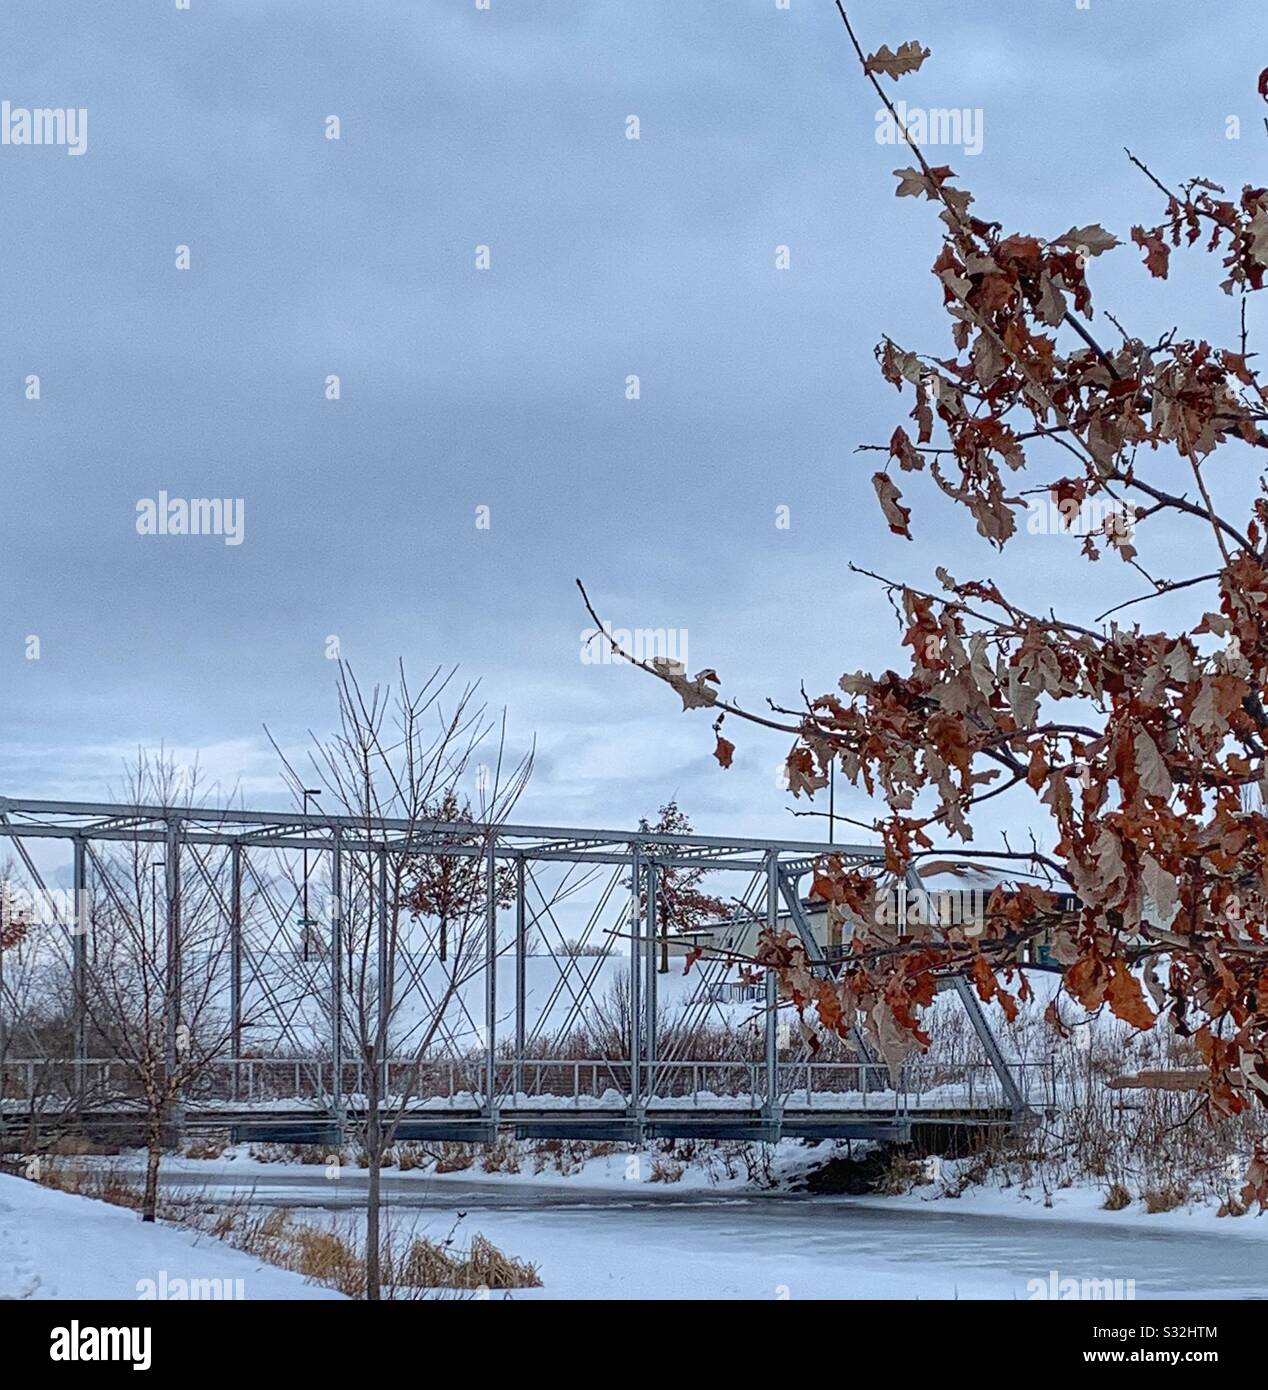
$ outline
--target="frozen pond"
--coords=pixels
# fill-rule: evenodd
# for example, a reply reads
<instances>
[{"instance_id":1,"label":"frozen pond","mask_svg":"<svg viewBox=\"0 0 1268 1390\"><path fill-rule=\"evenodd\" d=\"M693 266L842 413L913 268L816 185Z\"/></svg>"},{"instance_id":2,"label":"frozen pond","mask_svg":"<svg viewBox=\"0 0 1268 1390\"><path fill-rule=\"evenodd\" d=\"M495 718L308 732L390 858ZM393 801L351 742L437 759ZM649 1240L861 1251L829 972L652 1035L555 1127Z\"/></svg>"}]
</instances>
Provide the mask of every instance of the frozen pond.
<instances>
[{"instance_id":1,"label":"frozen pond","mask_svg":"<svg viewBox=\"0 0 1268 1390\"><path fill-rule=\"evenodd\" d=\"M1033 1279L1133 1280L1135 1298L1262 1297L1268 1292L1268 1244L1258 1233L1142 1228L1058 1217L1020 1218L965 1212L943 1202L915 1209L867 1199L771 1194L573 1191L566 1187L413 1176L384 1175L385 1199L396 1227L442 1238L456 1225L459 1245L479 1230L507 1252L538 1264L545 1287L516 1297L821 1298L1029 1298ZM325 1180L322 1171L274 1173L256 1168L240 1175L173 1173L164 1183L174 1194L198 1192L213 1201L236 1197L264 1205L308 1208L314 1220L353 1219L364 1194L365 1174L345 1171L336 1183Z\"/></svg>"}]
</instances>

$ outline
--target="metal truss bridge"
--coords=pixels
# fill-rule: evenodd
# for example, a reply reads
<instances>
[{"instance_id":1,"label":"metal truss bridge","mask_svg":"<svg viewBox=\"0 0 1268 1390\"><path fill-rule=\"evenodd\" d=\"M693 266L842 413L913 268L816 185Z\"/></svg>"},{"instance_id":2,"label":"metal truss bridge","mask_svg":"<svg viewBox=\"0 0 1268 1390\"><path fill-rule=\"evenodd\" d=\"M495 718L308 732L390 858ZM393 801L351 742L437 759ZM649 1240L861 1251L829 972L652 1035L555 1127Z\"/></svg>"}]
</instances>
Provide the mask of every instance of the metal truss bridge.
<instances>
[{"instance_id":1,"label":"metal truss bridge","mask_svg":"<svg viewBox=\"0 0 1268 1390\"><path fill-rule=\"evenodd\" d=\"M398 1138L488 1142L504 1131L525 1138L909 1138L915 1124L1021 1123L1054 1100L1048 1065L1007 1058L970 986L955 979L946 991L967 1015L977 1055L956 1065L916 1058L892 1075L857 1034L852 1055L814 1058L779 1006L776 975L743 961L743 943L764 927L796 931L817 974L833 971L799 884L825 851L883 872L882 851L871 846L363 816L0 798L0 836L14 851L6 918L28 926L0 957L0 1116L12 1129L28 1125L136 1126L147 1077L187 1074L173 1108L180 1128L230 1128L238 1137L333 1143L366 1122L368 1107L393 1113ZM682 871L702 871L711 886L727 881L732 910L691 965L657 935L658 898ZM48 999L63 1000L61 1031L50 1022Z\"/></svg>"}]
</instances>

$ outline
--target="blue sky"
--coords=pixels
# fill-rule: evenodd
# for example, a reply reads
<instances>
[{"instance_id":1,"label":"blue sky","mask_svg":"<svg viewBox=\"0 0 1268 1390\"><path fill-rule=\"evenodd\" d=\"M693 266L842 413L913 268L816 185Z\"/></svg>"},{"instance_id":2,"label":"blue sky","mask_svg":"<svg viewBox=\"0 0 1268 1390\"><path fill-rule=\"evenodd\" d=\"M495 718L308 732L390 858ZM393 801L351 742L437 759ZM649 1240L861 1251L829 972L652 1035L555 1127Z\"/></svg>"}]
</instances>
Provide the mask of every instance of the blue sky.
<instances>
[{"instance_id":1,"label":"blue sky","mask_svg":"<svg viewBox=\"0 0 1268 1390\"><path fill-rule=\"evenodd\" d=\"M1140 588L1118 561L1073 568L1068 537L1025 537L995 557L961 518L916 486L916 545L883 533L859 443L886 439L907 410L875 371L872 346L887 331L909 348L948 349L933 279L938 223L929 207L893 197L895 150L874 140L876 99L858 72L831 0L639 0L421 0L405 3L268 0L134 0L126 6L14 1L0 10L0 100L88 109L88 151L0 146L6 213L0 280L0 578L0 794L105 797L130 750L164 742L265 807L286 804L263 722L291 749L333 722L332 633L364 682L457 662L508 715L514 743L537 737L538 769L519 818L543 823L627 825L676 794L703 830L817 836L789 814L777 777L784 741L744 732L730 772L713 763L708 722L637 671L581 663L578 575L617 626L687 629L692 670L711 665L747 704L830 688L841 671L900 662L893 622L874 585L848 572L849 561L927 583L935 566L1007 580L1025 600L1088 617ZM1122 155L1128 145L1165 176L1264 182L1262 4L1168 0L855 1L850 10L867 47L921 38L934 58L895 91L912 105L981 109L983 152L934 151L1008 228L1051 236L1095 220L1119 234L1161 215L1158 198ZM1095 298L1147 336L1173 324L1230 343L1236 307L1214 291L1214 261L1183 254L1168 285L1151 283L1127 247L1096 265ZM172 497L242 497L246 540L137 535L135 506L163 489Z\"/></svg>"}]
</instances>

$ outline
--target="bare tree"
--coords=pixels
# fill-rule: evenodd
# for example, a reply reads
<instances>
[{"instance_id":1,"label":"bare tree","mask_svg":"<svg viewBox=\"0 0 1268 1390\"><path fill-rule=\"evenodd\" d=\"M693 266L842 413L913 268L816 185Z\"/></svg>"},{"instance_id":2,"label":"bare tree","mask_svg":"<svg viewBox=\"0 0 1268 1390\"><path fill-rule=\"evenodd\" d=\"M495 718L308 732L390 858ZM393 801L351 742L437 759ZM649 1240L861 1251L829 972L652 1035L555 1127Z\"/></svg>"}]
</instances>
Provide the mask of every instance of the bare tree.
<instances>
[{"instance_id":1,"label":"bare tree","mask_svg":"<svg viewBox=\"0 0 1268 1390\"><path fill-rule=\"evenodd\" d=\"M11 1148L7 1101L28 1113L27 1148L33 1147L38 1115L55 1099L67 1100L65 1093L59 1097L55 1077L65 1074L64 1062L68 1058L70 1033L65 1016L49 989L49 952L41 942L45 913L40 912L40 896L23 886L11 858L0 869L0 1154ZM18 1059L25 1061L21 1073L10 1064Z\"/></svg>"},{"instance_id":2,"label":"bare tree","mask_svg":"<svg viewBox=\"0 0 1268 1390\"><path fill-rule=\"evenodd\" d=\"M139 840L122 842L121 849L91 849L89 898L76 929L88 933L83 975L73 1003L84 1012L90 1050L121 1064L140 1111L147 1153L142 1220L155 1221L161 1156L178 1128L181 1100L194 1081L230 1053L234 1027L224 1000L224 965L231 945L226 911L228 856L206 857L194 846L182 847L181 857L192 872L179 879L174 865L161 860L162 846ZM199 805L202 782L197 768L180 769L171 757L141 752L127 770L126 797L130 804L175 808ZM158 892L157 868L165 870L166 890Z\"/></svg>"},{"instance_id":3,"label":"bare tree","mask_svg":"<svg viewBox=\"0 0 1268 1390\"><path fill-rule=\"evenodd\" d=\"M532 766L532 752L514 761L506 759L505 724L477 700L475 685L457 685L456 670L435 669L419 688L411 687L402 668L395 686L363 690L348 667L341 664L338 687L339 727L329 739L315 739L307 755L307 775L320 781L323 812L340 817L350 839L354 833L363 847L341 853L341 894L332 903L335 950L308 966L332 985L331 972L342 971L341 988L328 990L333 1024L350 1043L364 1090L346 1120L362 1144L368 1167L367 1220L367 1298L381 1298L381 1174L385 1158L422 1084L433 1045L494 1047L465 1009L464 989L491 967L489 879L492 874L494 905L507 903L514 884L491 860L492 840L525 788ZM279 747L288 782L299 799L306 783ZM397 823L389 837L381 827L385 818Z\"/></svg>"}]
</instances>

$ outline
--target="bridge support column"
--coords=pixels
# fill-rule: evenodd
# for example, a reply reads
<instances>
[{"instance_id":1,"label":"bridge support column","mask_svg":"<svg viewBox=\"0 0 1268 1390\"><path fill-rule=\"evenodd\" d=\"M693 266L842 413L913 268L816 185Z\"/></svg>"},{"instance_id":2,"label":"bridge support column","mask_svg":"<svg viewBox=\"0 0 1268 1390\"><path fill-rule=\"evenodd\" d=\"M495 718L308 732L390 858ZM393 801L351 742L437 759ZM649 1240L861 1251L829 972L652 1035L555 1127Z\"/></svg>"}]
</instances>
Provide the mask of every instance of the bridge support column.
<instances>
[{"instance_id":1,"label":"bridge support column","mask_svg":"<svg viewBox=\"0 0 1268 1390\"><path fill-rule=\"evenodd\" d=\"M524 1056L526 1045L526 959L527 955L526 924L526 868L523 853L516 857L515 872L516 881L515 902L516 919L515 932L515 1025L513 1089L516 1097L524 1092Z\"/></svg>"},{"instance_id":2,"label":"bridge support column","mask_svg":"<svg viewBox=\"0 0 1268 1390\"><path fill-rule=\"evenodd\" d=\"M385 844L377 852L377 925L376 1012L377 1016L376 1047L382 1049L376 1060L381 1069L380 1094L385 1102L390 1090L390 1072L389 1059L391 1050L390 1027L395 981L389 977L388 874L387 849Z\"/></svg>"},{"instance_id":3,"label":"bridge support column","mask_svg":"<svg viewBox=\"0 0 1268 1390\"><path fill-rule=\"evenodd\" d=\"M485 1094L483 1111L490 1124L496 1121L496 1024L497 984L496 977L497 955L497 883L496 840L491 833L488 845L486 871L486 984L485 1007Z\"/></svg>"},{"instance_id":4,"label":"bridge support column","mask_svg":"<svg viewBox=\"0 0 1268 1390\"><path fill-rule=\"evenodd\" d=\"M241 909L243 858L244 850L241 841L234 841L231 847L230 928L230 1019L232 1064L231 1073L232 1098L236 1101L240 1098L240 1059L242 1055L242 926Z\"/></svg>"},{"instance_id":5,"label":"bridge support column","mask_svg":"<svg viewBox=\"0 0 1268 1390\"><path fill-rule=\"evenodd\" d=\"M768 967L765 973L765 1076L766 1090L763 1108L764 1119L773 1127L772 1140L777 1139L780 1114L778 1076L778 985L775 971ZM780 891L778 850L767 850L767 876L766 891L767 929L773 936L778 927L778 911Z\"/></svg>"},{"instance_id":6,"label":"bridge support column","mask_svg":"<svg viewBox=\"0 0 1268 1390\"><path fill-rule=\"evenodd\" d=\"M330 1039L332 1068L331 1109L336 1129L336 1148L342 1144L345 1118L344 1114L342 1080L343 1052L343 956L343 852L338 829L333 832L333 843L331 867L330 955L331 967L330 992Z\"/></svg>"},{"instance_id":7,"label":"bridge support column","mask_svg":"<svg viewBox=\"0 0 1268 1390\"><path fill-rule=\"evenodd\" d=\"M182 828L179 817L173 816L166 821L166 848L165 873L167 898L165 980L165 1067L169 1075L176 1071L188 1042L182 1031L181 1015L183 1000L181 937L181 850ZM180 1142L184 1124L183 1103L178 1093L170 1102L167 1145L175 1148Z\"/></svg>"},{"instance_id":8,"label":"bridge support column","mask_svg":"<svg viewBox=\"0 0 1268 1390\"><path fill-rule=\"evenodd\" d=\"M6 997L4 965L5 951L4 944L9 926L10 902L9 886L7 882L0 880L0 1060L8 1059L8 1008ZM4 1142L7 1130L3 1106L0 1104L0 1147ZM0 1103L7 1098L3 1072L0 1068ZM17 1022L15 1010L14 1021Z\"/></svg>"},{"instance_id":9,"label":"bridge support column","mask_svg":"<svg viewBox=\"0 0 1268 1390\"><path fill-rule=\"evenodd\" d=\"M628 1112L631 1121L641 1129L643 1115L641 1065L643 1027L644 1022L641 995L642 965L641 946L643 857L638 847L634 845L631 858L631 893L629 909L630 938L629 1029L629 1046L630 1058Z\"/></svg>"},{"instance_id":10,"label":"bridge support column","mask_svg":"<svg viewBox=\"0 0 1268 1390\"><path fill-rule=\"evenodd\" d=\"M87 880L87 847L85 838L81 836L73 840L73 881L74 903L72 950L74 1039L73 1048L76 1101L82 1112L87 1092L86 1065L88 1052L87 1039L88 940L90 925Z\"/></svg>"},{"instance_id":11,"label":"bridge support column","mask_svg":"<svg viewBox=\"0 0 1268 1390\"><path fill-rule=\"evenodd\" d=\"M658 1039L657 1030L657 946L659 870L654 860L646 864L646 949L645 953L646 983L645 1053L646 1061L645 1092L648 1103L652 1100L654 1092Z\"/></svg>"}]
</instances>

